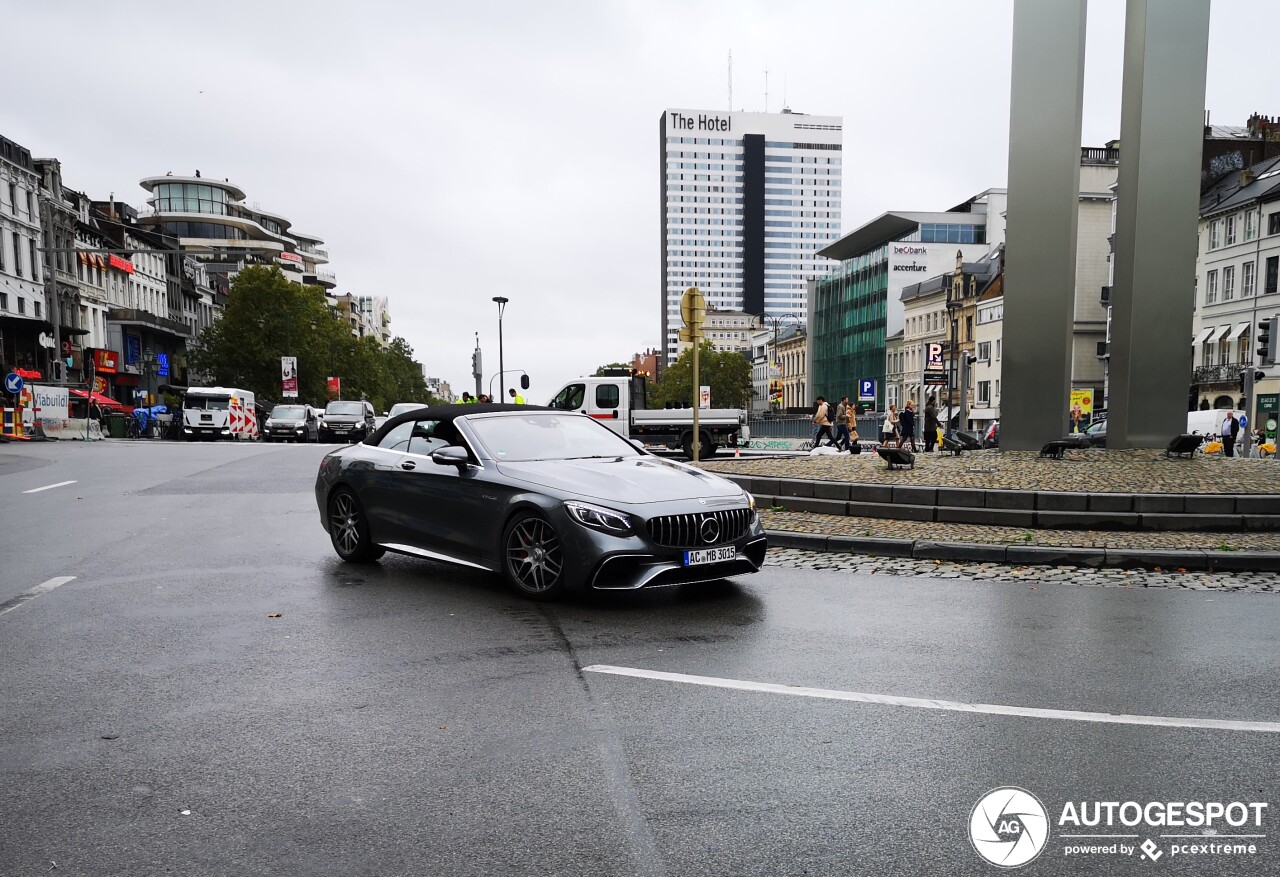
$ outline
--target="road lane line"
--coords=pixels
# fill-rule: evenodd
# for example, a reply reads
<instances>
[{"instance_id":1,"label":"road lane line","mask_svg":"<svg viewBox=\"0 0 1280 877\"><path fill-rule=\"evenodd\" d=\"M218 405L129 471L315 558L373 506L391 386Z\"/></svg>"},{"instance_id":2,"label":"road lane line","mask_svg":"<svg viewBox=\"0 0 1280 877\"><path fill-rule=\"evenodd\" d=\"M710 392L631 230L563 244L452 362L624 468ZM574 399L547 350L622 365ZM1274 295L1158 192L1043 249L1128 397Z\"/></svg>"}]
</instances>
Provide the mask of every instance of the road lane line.
<instances>
[{"instance_id":1,"label":"road lane line","mask_svg":"<svg viewBox=\"0 0 1280 877\"><path fill-rule=\"evenodd\" d=\"M38 596L53 590L75 579L75 576L64 576L53 578L22 593L0 604L0 616L15 609Z\"/></svg>"},{"instance_id":2,"label":"road lane line","mask_svg":"<svg viewBox=\"0 0 1280 877\"><path fill-rule=\"evenodd\" d=\"M1275 733L1280 733L1280 722L1248 721L1106 713L1034 708L993 704L969 703L806 687L693 675L606 665L591 665L582 671L728 689L803 697L915 708L1100 723Z\"/></svg>"},{"instance_id":3,"label":"road lane line","mask_svg":"<svg viewBox=\"0 0 1280 877\"><path fill-rule=\"evenodd\" d=\"M23 491L24 494L30 494L39 492L59 487L77 483L75 480L70 480L49 485L29 490Z\"/></svg>"}]
</instances>

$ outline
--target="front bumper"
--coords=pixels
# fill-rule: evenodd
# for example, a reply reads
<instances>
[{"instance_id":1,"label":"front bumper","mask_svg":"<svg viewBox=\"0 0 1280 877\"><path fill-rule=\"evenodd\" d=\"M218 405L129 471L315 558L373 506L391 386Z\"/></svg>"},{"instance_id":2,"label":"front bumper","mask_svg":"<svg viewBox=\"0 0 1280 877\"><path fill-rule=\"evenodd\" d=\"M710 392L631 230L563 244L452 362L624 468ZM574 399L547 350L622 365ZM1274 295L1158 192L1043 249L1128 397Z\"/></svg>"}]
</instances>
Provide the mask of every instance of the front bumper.
<instances>
[{"instance_id":1,"label":"front bumper","mask_svg":"<svg viewBox=\"0 0 1280 877\"><path fill-rule=\"evenodd\" d=\"M645 531L628 536L618 536L596 531L573 522L564 530L567 572L570 586L585 590L635 590L708 581L757 572L763 564L767 548L767 540L758 518L754 518L743 534L734 540L713 545L668 546L655 543ZM735 548L733 560L690 566L685 566L684 561L686 551L729 546Z\"/></svg>"}]
</instances>

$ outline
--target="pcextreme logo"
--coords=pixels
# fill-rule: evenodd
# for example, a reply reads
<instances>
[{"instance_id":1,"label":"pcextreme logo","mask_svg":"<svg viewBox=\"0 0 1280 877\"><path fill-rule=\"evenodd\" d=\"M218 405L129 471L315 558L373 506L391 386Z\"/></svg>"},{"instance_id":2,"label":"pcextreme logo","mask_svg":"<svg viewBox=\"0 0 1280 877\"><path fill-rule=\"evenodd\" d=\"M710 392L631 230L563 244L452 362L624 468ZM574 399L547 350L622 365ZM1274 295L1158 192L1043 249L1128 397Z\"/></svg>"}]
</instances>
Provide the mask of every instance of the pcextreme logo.
<instances>
[{"instance_id":1,"label":"pcextreme logo","mask_svg":"<svg viewBox=\"0 0 1280 877\"><path fill-rule=\"evenodd\" d=\"M1117 801L1083 800L1065 802L1056 821L1056 845L1051 855L1076 858L1106 856L1133 857L1152 864L1168 854L1171 861L1187 857L1252 857L1258 855L1265 840L1264 815L1270 805L1266 802L1220 801ZM1041 800L1026 789L1009 786L988 791L975 805L969 819L969 840L979 856L990 864L1009 870L1033 862L1050 844L1051 820Z\"/></svg>"}]
</instances>

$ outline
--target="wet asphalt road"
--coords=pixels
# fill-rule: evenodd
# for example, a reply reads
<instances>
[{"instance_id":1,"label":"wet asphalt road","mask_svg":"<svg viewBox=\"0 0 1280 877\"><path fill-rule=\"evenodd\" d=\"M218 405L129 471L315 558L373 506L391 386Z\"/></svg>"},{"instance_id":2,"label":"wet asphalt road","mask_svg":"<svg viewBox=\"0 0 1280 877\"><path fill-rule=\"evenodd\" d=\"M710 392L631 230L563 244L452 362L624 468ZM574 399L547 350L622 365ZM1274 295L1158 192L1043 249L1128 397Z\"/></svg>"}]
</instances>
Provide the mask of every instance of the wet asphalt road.
<instances>
[{"instance_id":1,"label":"wet asphalt road","mask_svg":"<svg viewBox=\"0 0 1280 877\"><path fill-rule=\"evenodd\" d=\"M969 812L988 789L1016 784L1035 793L1055 818L1067 800L1270 802L1252 856L1066 857L1057 827L1040 857L1017 874L1280 874L1280 733L1103 724L791 697L600 674L585 668L607 665L856 692L1068 710L1279 722L1280 598L1270 595L1152 591L905 578L774 567L734 583L538 606L509 594L495 577L398 556L366 568L341 565L321 529L310 487L323 447L117 443L0 446L0 527L5 533L0 622L0 875L131 875L706 875L998 874L969 845ZM76 578L16 606L20 594L62 575ZM23 491L72 479L76 483L26 495Z\"/></svg>"}]
</instances>

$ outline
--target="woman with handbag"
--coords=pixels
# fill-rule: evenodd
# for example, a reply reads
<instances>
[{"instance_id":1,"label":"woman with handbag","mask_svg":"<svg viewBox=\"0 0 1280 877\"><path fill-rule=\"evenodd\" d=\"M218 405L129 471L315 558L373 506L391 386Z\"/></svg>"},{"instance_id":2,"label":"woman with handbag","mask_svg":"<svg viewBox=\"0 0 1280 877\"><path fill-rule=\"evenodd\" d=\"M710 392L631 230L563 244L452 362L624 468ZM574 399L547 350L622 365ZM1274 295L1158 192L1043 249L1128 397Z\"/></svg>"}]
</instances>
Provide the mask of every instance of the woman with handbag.
<instances>
[{"instance_id":1,"label":"woman with handbag","mask_svg":"<svg viewBox=\"0 0 1280 877\"><path fill-rule=\"evenodd\" d=\"M883 420L881 444L887 446L896 436L898 432L899 418L896 404L891 404Z\"/></svg>"}]
</instances>

